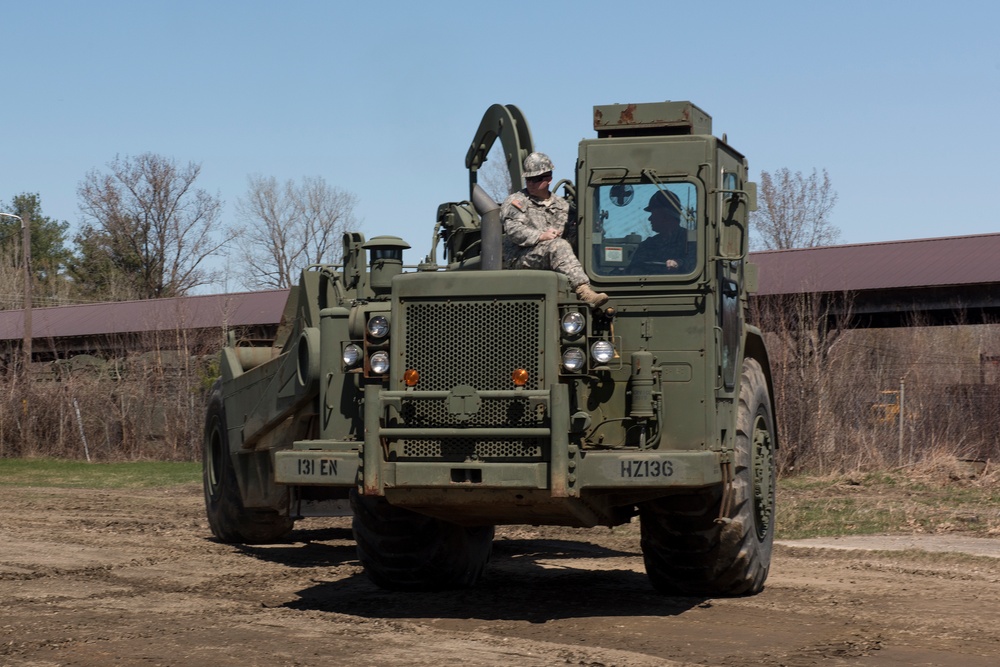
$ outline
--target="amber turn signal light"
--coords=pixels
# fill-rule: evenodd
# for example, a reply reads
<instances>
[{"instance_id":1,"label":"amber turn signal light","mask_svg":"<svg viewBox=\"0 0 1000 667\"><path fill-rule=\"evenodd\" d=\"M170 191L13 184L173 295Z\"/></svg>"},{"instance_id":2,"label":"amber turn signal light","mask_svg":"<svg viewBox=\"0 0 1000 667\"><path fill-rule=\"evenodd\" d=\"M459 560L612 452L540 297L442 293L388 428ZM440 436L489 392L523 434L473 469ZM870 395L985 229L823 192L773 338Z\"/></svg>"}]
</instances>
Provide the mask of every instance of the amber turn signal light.
<instances>
[{"instance_id":1,"label":"amber turn signal light","mask_svg":"<svg viewBox=\"0 0 1000 667\"><path fill-rule=\"evenodd\" d=\"M529 379L529 375L527 370L522 368L518 368L513 371L511 376L513 383L517 386L522 387L526 385Z\"/></svg>"},{"instance_id":2,"label":"amber turn signal light","mask_svg":"<svg viewBox=\"0 0 1000 667\"><path fill-rule=\"evenodd\" d=\"M414 369L407 369L404 373L404 381L406 386L411 387L416 386L419 380L420 375L418 371Z\"/></svg>"}]
</instances>

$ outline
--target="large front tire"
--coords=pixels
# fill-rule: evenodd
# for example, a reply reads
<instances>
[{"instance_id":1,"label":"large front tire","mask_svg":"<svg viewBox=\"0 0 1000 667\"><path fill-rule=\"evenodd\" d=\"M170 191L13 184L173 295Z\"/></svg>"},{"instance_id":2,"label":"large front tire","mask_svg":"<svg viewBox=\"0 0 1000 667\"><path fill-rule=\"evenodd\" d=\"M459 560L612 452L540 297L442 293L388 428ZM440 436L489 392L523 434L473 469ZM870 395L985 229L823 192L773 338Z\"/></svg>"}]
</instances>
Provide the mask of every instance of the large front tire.
<instances>
[{"instance_id":1,"label":"large front tire","mask_svg":"<svg viewBox=\"0 0 1000 667\"><path fill-rule=\"evenodd\" d=\"M353 529L358 555L367 575L377 586L389 590L430 591L469 587L478 581L491 555L494 532L494 526L465 527L393 506L382 498L365 497L352 490Z\"/></svg>"},{"instance_id":2,"label":"large front tire","mask_svg":"<svg viewBox=\"0 0 1000 667\"><path fill-rule=\"evenodd\" d=\"M225 409L220 385L217 381L211 392L207 410L203 450L203 483L207 518L213 535L222 542L255 544L268 543L280 540L290 532L293 526L292 520L271 510L256 510L246 508L243 503L229 446Z\"/></svg>"},{"instance_id":3,"label":"large front tire","mask_svg":"<svg viewBox=\"0 0 1000 667\"><path fill-rule=\"evenodd\" d=\"M641 527L641 544L648 576L656 589L666 594L726 596L755 594L762 589L769 571L773 541L776 472L774 462L774 422L766 379L759 363L747 357L743 364L739 397L739 407L730 509L720 522L724 488L716 486L692 494L670 497L647 503L640 507Z\"/></svg>"}]
</instances>

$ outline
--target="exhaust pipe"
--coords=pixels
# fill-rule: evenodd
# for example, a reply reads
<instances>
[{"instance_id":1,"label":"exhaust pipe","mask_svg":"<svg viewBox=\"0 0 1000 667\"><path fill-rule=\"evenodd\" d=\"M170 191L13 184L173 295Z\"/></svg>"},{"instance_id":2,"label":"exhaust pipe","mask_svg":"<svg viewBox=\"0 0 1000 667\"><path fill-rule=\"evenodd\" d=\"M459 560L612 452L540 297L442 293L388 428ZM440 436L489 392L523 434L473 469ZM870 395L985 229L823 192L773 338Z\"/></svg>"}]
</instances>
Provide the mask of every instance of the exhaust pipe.
<instances>
[{"instance_id":1,"label":"exhaust pipe","mask_svg":"<svg viewBox=\"0 0 1000 667\"><path fill-rule=\"evenodd\" d=\"M472 191L472 203L481 220L481 270L501 270L503 265L502 248L502 223L500 217L500 206L476 183Z\"/></svg>"}]
</instances>

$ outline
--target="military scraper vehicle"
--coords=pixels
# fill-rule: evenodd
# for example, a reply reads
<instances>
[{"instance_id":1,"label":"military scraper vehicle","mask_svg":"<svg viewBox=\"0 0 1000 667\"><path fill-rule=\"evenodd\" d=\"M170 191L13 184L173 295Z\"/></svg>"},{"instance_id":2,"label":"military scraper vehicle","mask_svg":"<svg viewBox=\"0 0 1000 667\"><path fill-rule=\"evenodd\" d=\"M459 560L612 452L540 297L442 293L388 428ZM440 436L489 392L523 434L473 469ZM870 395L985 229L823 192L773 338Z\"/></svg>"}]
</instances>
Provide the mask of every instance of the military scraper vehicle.
<instances>
[{"instance_id":1,"label":"military scraper vehicle","mask_svg":"<svg viewBox=\"0 0 1000 667\"><path fill-rule=\"evenodd\" d=\"M577 299L563 274L552 271L503 269L500 207L477 184L477 174L498 139L514 185L522 185L522 161L534 149L527 122L515 106L494 105L487 111L466 156L470 200L440 205L431 252L419 266L403 266L405 240L346 233L340 263L308 267L290 294L275 341L229 341L221 353L221 377L209 397L204 446L204 489L208 516L214 536L227 543L280 541L302 517L352 514L359 558L371 580L386 589L427 590L473 585L488 563L496 524L615 526L639 520L645 567L653 586L664 593L719 596L761 591L769 569L774 529L776 435L769 364L762 333L745 321L747 296L757 285L756 266L747 263L748 217L757 197L743 154L712 134L711 117L689 102L595 106L593 120L596 137L580 141L574 181L561 181L554 189L569 200L576 252L594 287L611 298L596 310ZM657 195L671 201L682 223L683 262L631 261L651 231L648 210Z\"/></svg>"}]
</instances>

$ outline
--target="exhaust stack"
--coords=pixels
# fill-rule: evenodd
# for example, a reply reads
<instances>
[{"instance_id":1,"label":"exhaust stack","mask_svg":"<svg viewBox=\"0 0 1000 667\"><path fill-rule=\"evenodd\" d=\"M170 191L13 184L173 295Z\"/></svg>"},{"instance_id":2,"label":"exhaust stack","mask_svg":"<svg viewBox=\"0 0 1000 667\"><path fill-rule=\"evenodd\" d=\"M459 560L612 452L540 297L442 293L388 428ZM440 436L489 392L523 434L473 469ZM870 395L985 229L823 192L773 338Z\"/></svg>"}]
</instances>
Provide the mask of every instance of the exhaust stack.
<instances>
[{"instance_id":1,"label":"exhaust stack","mask_svg":"<svg viewBox=\"0 0 1000 667\"><path fill-rule=\"evenodd\" d=\"M500 207L485 191L481 186L475 184L472 191L472 203L481 219L481 270L502 270L502 223L500 217Z\"/></svg>"}]
</instances>

